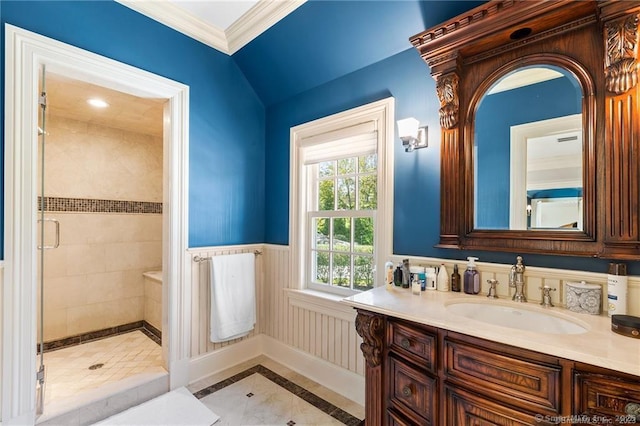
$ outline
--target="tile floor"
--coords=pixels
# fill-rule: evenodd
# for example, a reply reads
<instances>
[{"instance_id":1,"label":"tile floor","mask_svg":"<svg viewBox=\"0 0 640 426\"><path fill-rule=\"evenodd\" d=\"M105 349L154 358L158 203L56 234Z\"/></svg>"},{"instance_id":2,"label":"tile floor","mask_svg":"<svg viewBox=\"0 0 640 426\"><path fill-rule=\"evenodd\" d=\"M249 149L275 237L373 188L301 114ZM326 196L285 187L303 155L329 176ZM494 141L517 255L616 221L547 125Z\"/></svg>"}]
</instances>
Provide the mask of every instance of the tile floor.
<instances>
[{"instance_id":1,"label":"tile floor","mask_svg":"<svg viewBox=\"0 0 640 426\"><path fill-rule=\"evenodd\" d=\"M48 405L56 404L107 384L111 384L136 375L146 373L162 373L166 371L163 367L161 346L156 343L140 331L138 330L115 336L45 353L44 360L46 371L45 406L45 413Z\"/></svg>"},{"instance_id":2,"label":"tile floor","mask_svg":"<svg viewBox=\"0 0 640 426\"><path fill-rule=\"evenodd\" d=\"M259 358L190 386L189 390L222 419L215 426L272 425L361 425L364 414L363 407L265 357Z\"/></svg>"},{"instance_id":3,"label":"tile floor","mask_svg":"<svg viewBox=\"0 0 640 426\"><path fill-rule=\"evenodd\" d=\"M222 419L215 426L268 425L361 425L364 417L364 407L336 393L264 356L261 356L208 377L189 386L189 390ZM47 381L45 397L45 411L50 413L101 387L113 386L122 380L127 380L150 373L167 373L163 367L161 347L140 331L131 332L45 353L45 363L47 370Z\"/></svg>"}]
</instances>

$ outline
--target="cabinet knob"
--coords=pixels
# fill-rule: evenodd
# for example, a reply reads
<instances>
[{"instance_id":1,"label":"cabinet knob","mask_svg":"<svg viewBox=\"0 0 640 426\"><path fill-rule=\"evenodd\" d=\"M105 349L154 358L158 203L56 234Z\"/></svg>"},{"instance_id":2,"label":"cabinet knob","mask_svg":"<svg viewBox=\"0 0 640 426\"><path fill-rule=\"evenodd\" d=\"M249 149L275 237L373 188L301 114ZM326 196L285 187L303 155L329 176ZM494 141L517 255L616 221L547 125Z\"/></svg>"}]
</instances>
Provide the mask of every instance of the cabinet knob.
<instances>
[{"instance_id":1,"label":"cabinet knob","mask_svg":"<svg viewBox=\"0 0 640 426\"><path fill-rule=\"evenodd\" d=\"M624 412L629 415L634 416L635 416L636 420L640 420L640 404L638 403L631 402L625 405Z\"/></svg>"},{"instance_id":2,"label":"cabinet knob","mask_svg":"<svg viewBox=\"0 0 640 426\"><path fill-rule=\"evenodd\" d=\"M402 390L402 392L405 397L409 397L412 396L412 390L410 386L404 386Z\"/></svg>"},{"instance_id":3,"label":"cabinet knob","mask_svg":"<svg viewBox=\"0 0 640 426\"><path fill-rule=\"evenodd\" d=\"M407 338L403 338L400 343L401 346L405 349L409 349L411 345L409 339Z\"/></svg>"}]
</instances>

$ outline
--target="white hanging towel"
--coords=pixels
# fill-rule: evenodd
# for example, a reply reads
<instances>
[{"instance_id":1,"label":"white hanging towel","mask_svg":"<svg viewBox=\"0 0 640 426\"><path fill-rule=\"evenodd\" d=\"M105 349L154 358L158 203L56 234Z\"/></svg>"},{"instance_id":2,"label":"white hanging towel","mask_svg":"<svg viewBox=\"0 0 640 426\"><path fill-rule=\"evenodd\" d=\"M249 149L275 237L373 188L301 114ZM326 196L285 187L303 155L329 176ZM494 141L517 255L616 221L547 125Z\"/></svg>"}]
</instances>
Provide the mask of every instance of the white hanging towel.
<instances>
[{"instance_id":1,"label":"white hanging towel","mask_svg":"<svg viewBox=\"0 0 640 426\"><path fill-rule=\"evenodd\" d=\"M222 342L241 337L246 335L254 328L256 320L255 273L255 256L252 252L234 255L218 256L213 256L210 263L211 295L210 338L211 342Z\"/></svg>"}]
</instances>

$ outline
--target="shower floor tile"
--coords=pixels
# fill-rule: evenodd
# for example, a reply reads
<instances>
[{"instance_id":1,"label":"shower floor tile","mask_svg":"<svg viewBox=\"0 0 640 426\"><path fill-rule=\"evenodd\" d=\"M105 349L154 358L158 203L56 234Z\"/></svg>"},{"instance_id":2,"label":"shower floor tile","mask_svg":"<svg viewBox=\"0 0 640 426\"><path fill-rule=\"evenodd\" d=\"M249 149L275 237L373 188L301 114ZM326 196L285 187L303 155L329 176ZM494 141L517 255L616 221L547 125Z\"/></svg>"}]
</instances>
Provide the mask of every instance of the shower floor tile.
<instances>
[{"instance_id":1,"label":"shower floor tile","mask_svg":"<svg viewBox=\"0 0 640 426\"><path fill-rule=\"evenodd\" d=\"M49 352L45 352L44 357L46 372L45 405L59 402L68 398L72 398L85 392L138 374L167 372L163 366L161 347L140 331L136 330L132 332Z\"/></svg>"}]
</instances>

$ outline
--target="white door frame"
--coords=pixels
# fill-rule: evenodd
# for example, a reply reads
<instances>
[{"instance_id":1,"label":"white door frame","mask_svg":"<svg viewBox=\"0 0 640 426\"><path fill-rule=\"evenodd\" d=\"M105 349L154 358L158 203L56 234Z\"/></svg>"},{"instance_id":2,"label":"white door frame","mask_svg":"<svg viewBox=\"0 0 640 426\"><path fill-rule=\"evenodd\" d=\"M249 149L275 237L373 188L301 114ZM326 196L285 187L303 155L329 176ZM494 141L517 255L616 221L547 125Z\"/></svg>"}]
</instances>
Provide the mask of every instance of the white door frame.
<instances>
[{"instance_id":1,"label":"white door frame","mask_svg":"<svg viewBox=\"0 0 640 426\"><path fill-rule=\"evenodd\" d=\"M170 375L171 389L188 384L189 341L191 320L190 259L186 251L188 247L188 160L189 86L19 28L6 23L5 76L5 116L4 277L2 290L1 377L1 424L31 424L35 423L37 282L36 265L37 169L38 83L40 66L46 65L46 70L138 96L169 99L164 109L163 248L163 356Z\"/></svg>"}]
</instances>

